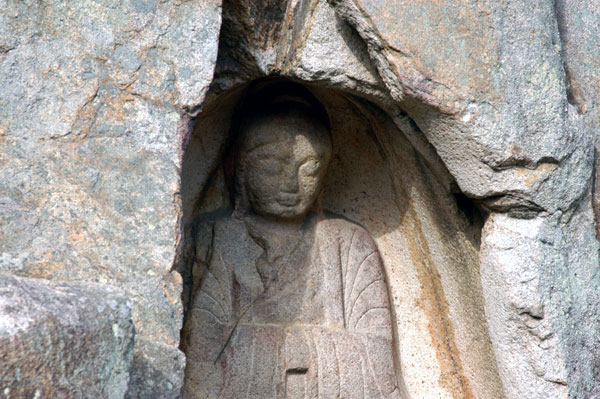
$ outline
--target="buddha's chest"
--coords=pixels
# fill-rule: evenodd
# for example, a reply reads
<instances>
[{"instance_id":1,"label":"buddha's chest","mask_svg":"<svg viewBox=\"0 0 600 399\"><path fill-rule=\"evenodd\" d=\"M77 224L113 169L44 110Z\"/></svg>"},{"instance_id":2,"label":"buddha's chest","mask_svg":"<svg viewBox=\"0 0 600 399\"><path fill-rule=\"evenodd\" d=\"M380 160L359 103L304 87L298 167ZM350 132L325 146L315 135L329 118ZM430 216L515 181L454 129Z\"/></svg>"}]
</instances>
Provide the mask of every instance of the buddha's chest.
<instances>
[{"instance_id":1,"label":"buddha's chest","mask_svg":"<svg viewBox=\"0 0 600 399\"><path fill-rule=\"evenodd\" d=\"M259 324L301 324L331 326L343 326L343 308L341 296L336 294L338 290L332 290L331 286L341 284L335 273L329 273L328 268L332 265L325 265L321 263L319 257L313 255L307 261L296 265L301 268L295 273L289 273L284 277L275 279L258 295L248 303L242 305L249 306L247 314L243 319L244 322Z\"/></svg>"},{"instance_id":2,"label":"buddha's chest","mask_svg":"<svg viewBox=\"0 0 600 399\"><path fill-rule=\"evenodd\" d=\"M277 324L283 325L296 324L320 325L335 327L343 326L344 308L343 302L342 269L338 245L328 245L327 237L316 236L308 237L305 242L299 242L296 250L282 257L268 257L266 251L255 242L241 223L229 223L216 226L210 268L225 272L216 279L227 279L228 283L220 285L228 291L222 295L226 302L223 307L231 311L231 322L266 325Z\"/></svg>"}]
</instances>

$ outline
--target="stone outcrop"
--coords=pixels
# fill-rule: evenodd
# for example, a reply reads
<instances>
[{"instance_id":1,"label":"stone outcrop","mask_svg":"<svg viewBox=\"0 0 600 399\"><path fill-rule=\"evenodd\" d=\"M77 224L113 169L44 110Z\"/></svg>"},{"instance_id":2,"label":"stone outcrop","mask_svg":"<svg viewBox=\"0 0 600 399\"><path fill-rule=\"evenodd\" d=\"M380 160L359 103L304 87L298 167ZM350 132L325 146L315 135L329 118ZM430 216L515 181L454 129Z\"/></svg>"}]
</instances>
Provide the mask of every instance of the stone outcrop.
<instances>
[{"instance_id":1,"label":"stone outcrop","mask_svg":"<svg viewBox=\"0 0 600 399\"><path fill-rule=\"evenodd\" d=\"M175 382L174 392L181 389L183 362L146 362L147 357L170 348L172 358L183 357L178 348L181 324L180 277L170 273L179 240L179 161L185 139L181 129L189 122L186 111L199 107L211 81L216 57L220 22L220 2L207 0L164 2L149 0L98 2L94 1L2 2L0 8L0 269L17 275L60 280L85 280L118 286L130 295L136 332L135 365L145 364L157 387ZM172 375L174 365L178 366L178 380L155 381L158 376Z\"/></svg>"},{"instance_id":2,"label":"stone outcrop","mask_svg":"<svg viewBox=\"0 0 600 399\"><path fill-rule=\"evenodd\" d=\"M0 381L0 398L101 398L112 399L123 398L127 391L134 344L134 329L131 317L131 305L126 295L119 290L91 283L64 283L17 277L0 274Z\"/></svg>"},{"instance_id":3,"label":"stone outcrop","mask_svg":"<svg viewBox=\"0 0 600 399\"><path fill-rule=\"evenodd\" d=\"M136 334L128 397L176 397L181 391L185 361L179 347L192 240L191 223L196 215L228 205L227 177L221 168L233 115L250 82L271 75L304 83L326 107L332 121L334 153L322 197L323 207L364 226L378 246L389 286L394 337L407 395L411 398L600 398L597 364L600 360L600 281L597 232L600 198L594 162L600 111L599 43L600 7L586 0L528 1L286 0L84 1L0 2L0 270L9 274L58 280L84 280L117 286L129 295Z\"/></svg>"}]
</instances>

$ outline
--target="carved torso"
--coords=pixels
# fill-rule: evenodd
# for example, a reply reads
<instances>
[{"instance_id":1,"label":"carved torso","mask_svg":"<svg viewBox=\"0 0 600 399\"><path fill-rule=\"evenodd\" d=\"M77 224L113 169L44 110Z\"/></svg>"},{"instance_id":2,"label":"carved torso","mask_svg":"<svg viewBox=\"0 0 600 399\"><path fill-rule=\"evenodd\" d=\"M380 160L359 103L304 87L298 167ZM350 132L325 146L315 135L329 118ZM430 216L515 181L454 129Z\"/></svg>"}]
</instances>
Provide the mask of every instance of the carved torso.
<instances>
[{"instance_id":1,"label":"carved torso","mask_svg":"<svg viewBox=\"0 0 600 399\"><path fill-rule=\"evenodd\" d=\"M245 222L229 215L203 221L199 227L198 261L208 266L195 293L184 335L188 364L186 375L186 398L349 398L399 398L394 370L392 334L389 300L380 257L374 242L364 229L345 220L318 215L310 218L294 246L283 256L272 258L257 242L253 227Z\"/></svg>"}]
</instances>

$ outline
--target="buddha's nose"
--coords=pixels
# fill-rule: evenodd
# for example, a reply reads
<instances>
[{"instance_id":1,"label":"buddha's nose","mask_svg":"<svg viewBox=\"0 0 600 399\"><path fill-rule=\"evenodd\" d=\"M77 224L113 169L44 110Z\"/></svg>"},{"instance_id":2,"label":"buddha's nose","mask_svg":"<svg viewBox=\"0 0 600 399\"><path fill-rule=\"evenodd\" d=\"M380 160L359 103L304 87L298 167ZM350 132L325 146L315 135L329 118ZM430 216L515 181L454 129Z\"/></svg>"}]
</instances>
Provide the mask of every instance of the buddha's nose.
<instances>
[{"instance_id":1,"label":"buddha's nose","mask_svg":"<svg viewBox=\"0 0 600 399\"><path fill-rule=\"evenodd\" d=\"M288 165L285 172L284 179L282 187L282 191L288 193L297 193L299 188L298 173L297 168L293 165Z\"/></svg>"}]
</instances>

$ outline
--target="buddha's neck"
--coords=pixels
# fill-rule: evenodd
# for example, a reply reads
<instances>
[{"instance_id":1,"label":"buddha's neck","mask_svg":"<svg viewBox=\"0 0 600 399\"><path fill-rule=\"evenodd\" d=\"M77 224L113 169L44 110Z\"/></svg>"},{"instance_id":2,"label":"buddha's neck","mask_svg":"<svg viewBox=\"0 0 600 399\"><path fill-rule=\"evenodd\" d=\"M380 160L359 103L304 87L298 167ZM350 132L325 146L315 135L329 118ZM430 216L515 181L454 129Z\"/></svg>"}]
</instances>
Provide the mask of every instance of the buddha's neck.
<instances>
[{"instance_id":1,"label":"buddha's neck","mask_svg":"<svg viewBox=\"0 0 600 399\"><path fill-rule=\"evenodd\" d=\"M293 220L284 219L268 218L257 215L251 214L244 218L250 235L265 249L269 261L285 256L289 255L303 238L307 225L307 221L308 217L305 217Z\"/></svg>"}]
</instances>

